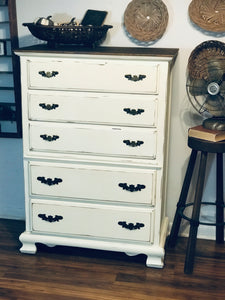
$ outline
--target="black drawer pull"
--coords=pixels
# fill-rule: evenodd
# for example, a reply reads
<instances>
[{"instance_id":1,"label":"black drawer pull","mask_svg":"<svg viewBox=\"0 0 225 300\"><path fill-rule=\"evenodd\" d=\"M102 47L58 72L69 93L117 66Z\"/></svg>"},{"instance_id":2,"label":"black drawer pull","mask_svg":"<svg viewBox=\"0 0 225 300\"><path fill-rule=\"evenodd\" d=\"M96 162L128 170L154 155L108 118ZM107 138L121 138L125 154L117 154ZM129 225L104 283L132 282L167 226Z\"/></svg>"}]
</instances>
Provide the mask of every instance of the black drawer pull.
<instances>
[{"instance_id":1,"label":"black drawer pull","mask_svg":"<svg viewBox=\"0 0 225 300\"><path fill-rule=\"evenodd\" d=\"M37 176L37 180L44 184L51 186L53 185L57 185L63 181L61 178L53 178L55 179L47 178L47 179L44 177L39 176L38 178Z\"/></svg>"},{"instance_id":2,"label":"black drawer pull","mask_svg":"<svg viewBox=\"0 0 225 300\"><path fill-rule=\"evenodd\" d=\"M60 105L56 104L51 104L53 105L49 104L41 103L38 105L43 108L45 110L51 110L55 109Z\"/></svg>"},{"instance_id":3,"label":"black drawer pull","mask_svg":"<svg viewBox=\"0 0 225 300\"><path fill-rule=\"evenodd\" d=\"M39 71L39 74L43 77L50 78L54 77L59 74L57 71L50 71L52 72L48 71L47 72L43 71Z\"/></svg>"},{"instance_id":4,"label":"black drawer pull","mask_svg":"<svg viewBox=\"0 0 225 300\"><path fill-rule=\"evenodd\" d=\"M135 141L137 142L128 140L123 140L123 144L124 143L128 146L132 147L136 147L141 145L145 143L142 141Z\"/></svg>"},{"instance_id":5,"label":"black drawer pull","mask_svg":"<svg viewBox=\"0 0 225 300\"><path fill-rule=\"evenodd\" d=\"M52 223L53 222L58 222L63 219L63 217L58 215L54 215L56 216L54 217L50 215L46 216L46 214L38 214L38 217L45 221Z\"/></svg>"},{"instance_id":6,"label":"black drawer pull","mask_svg":"<svg viewBox=\"0 0 225 300\"><path fill-rule=\"evenodd\" d=\"M136 115L141 114L144 112L144 109L136 109L124 108L123 110L128 114L132 115Z\"/></svg>"},{"instance_id":7,"label":"black drawer pull","mask_svg":"<svg viewBox=\"0 0 225 300\"><path fill-rule=\"evenodd\" d=\"M140 75L142 74L138 75L134 75L129 74L125 75L125 79L126 77L127 79L135 82L145 79L143 78L146 78L146 75Z\"/></svg>"},{"instance_id":8,"label":"black drawer pull","mask_svg":"<svg viewBox=\"0 0 225 300\"><path fill-rule=\"evenodd\" d=\"M127 185L127 183L119 183L118 186L122 188L124 190L132 192L141 191L141 190L146 188L146 186L141 184L137 184L136 186L132 184L133 185Z\"/></svg>"},{"instance_id":9,"label":"black drawer pull","mask_svg":"<svg viewBox=\"0 0 225 300\"><path fill-rule=\"evenodd\" d=\"M41 138L46 141L50 141L49 142L57 140L59 137L60 136L55 135L51 136L44 134L45 135L40 135Z\"/></svg>"},{"instance_id":10,"label":"black drawer pull","mask_svg":"<svg viewBox=\"0 0 225 300\"><path fill-rule=\"evenodd\" d=\"M123 226L121 227L129 230L138 230L136 229L140 230L142 227L146 226L142 223L136 223L135 225L132 223L128 223L128 225L126 221L120 221L119 220L118 225Z\"/></svg>"}]
</instances>

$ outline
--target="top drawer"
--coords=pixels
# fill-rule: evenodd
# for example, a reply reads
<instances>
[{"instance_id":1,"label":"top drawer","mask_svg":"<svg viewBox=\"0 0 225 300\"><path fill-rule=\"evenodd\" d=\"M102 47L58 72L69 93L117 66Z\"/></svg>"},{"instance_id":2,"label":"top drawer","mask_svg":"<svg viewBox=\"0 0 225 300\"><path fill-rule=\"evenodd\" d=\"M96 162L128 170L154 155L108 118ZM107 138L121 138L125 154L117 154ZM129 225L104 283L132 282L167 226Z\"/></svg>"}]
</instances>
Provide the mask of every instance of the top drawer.
<instances>
[{"instance_id":1,"label":"top drawer","mask_svg":"<svg viewBox=\"0 0 225 300\"><path fill-rule=\"evenodd\" d=\"M68 59L52 60L41 59L28 61L28 87L32 89L82 90L97 91L119 92L126 93L158 94L158 86L159 64L151 62L141 61L104 60L73 59L67 60Z\"/></svg>"}]
</instances>

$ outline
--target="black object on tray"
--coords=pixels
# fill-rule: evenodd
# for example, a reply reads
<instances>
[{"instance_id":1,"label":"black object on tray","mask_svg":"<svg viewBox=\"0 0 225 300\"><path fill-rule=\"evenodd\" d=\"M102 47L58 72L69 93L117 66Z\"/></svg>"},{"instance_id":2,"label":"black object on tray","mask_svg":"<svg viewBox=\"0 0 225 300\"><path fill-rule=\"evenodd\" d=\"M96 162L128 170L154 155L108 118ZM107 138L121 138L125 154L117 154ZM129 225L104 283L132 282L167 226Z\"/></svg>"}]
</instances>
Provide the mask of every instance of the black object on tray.
<instances>
[{"instance_id":1,"label":"black object on tray","mask_svg":"<svg viewBox=\"0 0 225 300\"><path fill-rule=\"evenodd\" d=\"M58 44L69 44L80 45L90 47L95 47L101 44L105 40L108 29L114 27L110 25L97 26L89 25L86 26L82 25L73 26L75 25L68 26L60 25L41 25L33 23L23 23L23 26L27 26L32 35L41 40L48 42L48 47L54 47Z\"/></svg>"},{"instance_id":2,"label":"black object on tray","mask_svg":"<svg viewBox=\"0 0 225 300\"><path fill-rule=\"evenodd\" d=\"M88 25L101 26L103 23L107 15L107 11L92 10L90 9L88 10L87 10L81 22L81 25Z\"/></svg>"}]
</instances>

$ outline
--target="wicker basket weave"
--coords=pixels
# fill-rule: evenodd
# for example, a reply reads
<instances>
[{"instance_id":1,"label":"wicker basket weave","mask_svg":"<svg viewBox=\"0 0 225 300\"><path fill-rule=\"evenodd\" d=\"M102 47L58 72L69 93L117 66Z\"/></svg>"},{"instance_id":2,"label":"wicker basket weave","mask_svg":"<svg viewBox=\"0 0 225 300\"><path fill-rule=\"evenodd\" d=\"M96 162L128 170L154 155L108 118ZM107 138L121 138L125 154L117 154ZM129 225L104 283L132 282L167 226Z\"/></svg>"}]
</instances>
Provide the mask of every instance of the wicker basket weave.
<instances>
[{"instance_id":1,"label":"wicker basket weave","mask_svg":"<svg viewBox=\"0 0 225 300\"><path fill-rule=\"evenodd\" d=\"M132 0L128 5L125 11L124 16L124 24L129 34L134 38L138 40L143 42L147 42L154 41L162 37L166 29L168 22L168 17L169 19L167 8L165 4L160 0Z\"/></svg>"},{"instance_id":2,"label":"wicker basket weave","mask_svg":"<svg viewBox=\"0 0 225 300\"><path fill-rule=\"evenodd\" d=\"M189 15L192 22L199 26L201 28L208 31L220 33L218 32L225 32L225 1L223 0L192 0L192 1L189 6Z\"/></svg>"},{"instance_id":3,"label":"wicker basket weave","mask_svg":"<svg viewBox=\"0 0 225 300\"><path fill-rule=\"evenodd\" d=\"M188 71L190 79L203 79L207 81L210 79L210 75L208 72L208 67L211 65L209 64L213 65L214 70L218 73L217 68L217 64L225 73L225 43L219 41L209 40L211 41L206 41L198 45L191 53L188 62Z\"/></svg>"}]
</instances>

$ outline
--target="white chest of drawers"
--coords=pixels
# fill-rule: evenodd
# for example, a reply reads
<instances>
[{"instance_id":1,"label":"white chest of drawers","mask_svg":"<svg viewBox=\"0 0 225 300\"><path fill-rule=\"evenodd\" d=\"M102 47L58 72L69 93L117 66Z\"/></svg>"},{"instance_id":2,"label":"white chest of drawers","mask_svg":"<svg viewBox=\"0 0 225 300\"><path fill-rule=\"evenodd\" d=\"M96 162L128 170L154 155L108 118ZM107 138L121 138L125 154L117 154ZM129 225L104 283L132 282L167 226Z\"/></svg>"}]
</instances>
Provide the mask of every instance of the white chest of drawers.
<instances>
[{"instance_id":1,"label":"white chest of drawers","mask_svg":"<svg viewBox=\"0 0 225 300\"><path fill-rule=\"evenodd\" d=\"M130 255L147 254L147 267L163 267L164 247L169 219L165 215L168 137L170 102L169 92L170 88L171 67L177 55L178 49L117 48L105 47L92 50L66 48L51 50L41 45L17 50L16 54L20 56L21 66L24 160L25 185L26 231L19 236L22 243L21 253L36 253L36 243L43 243L50 246L59 245L75 246L125 252Z\"/></svg>"}]
</instances>

